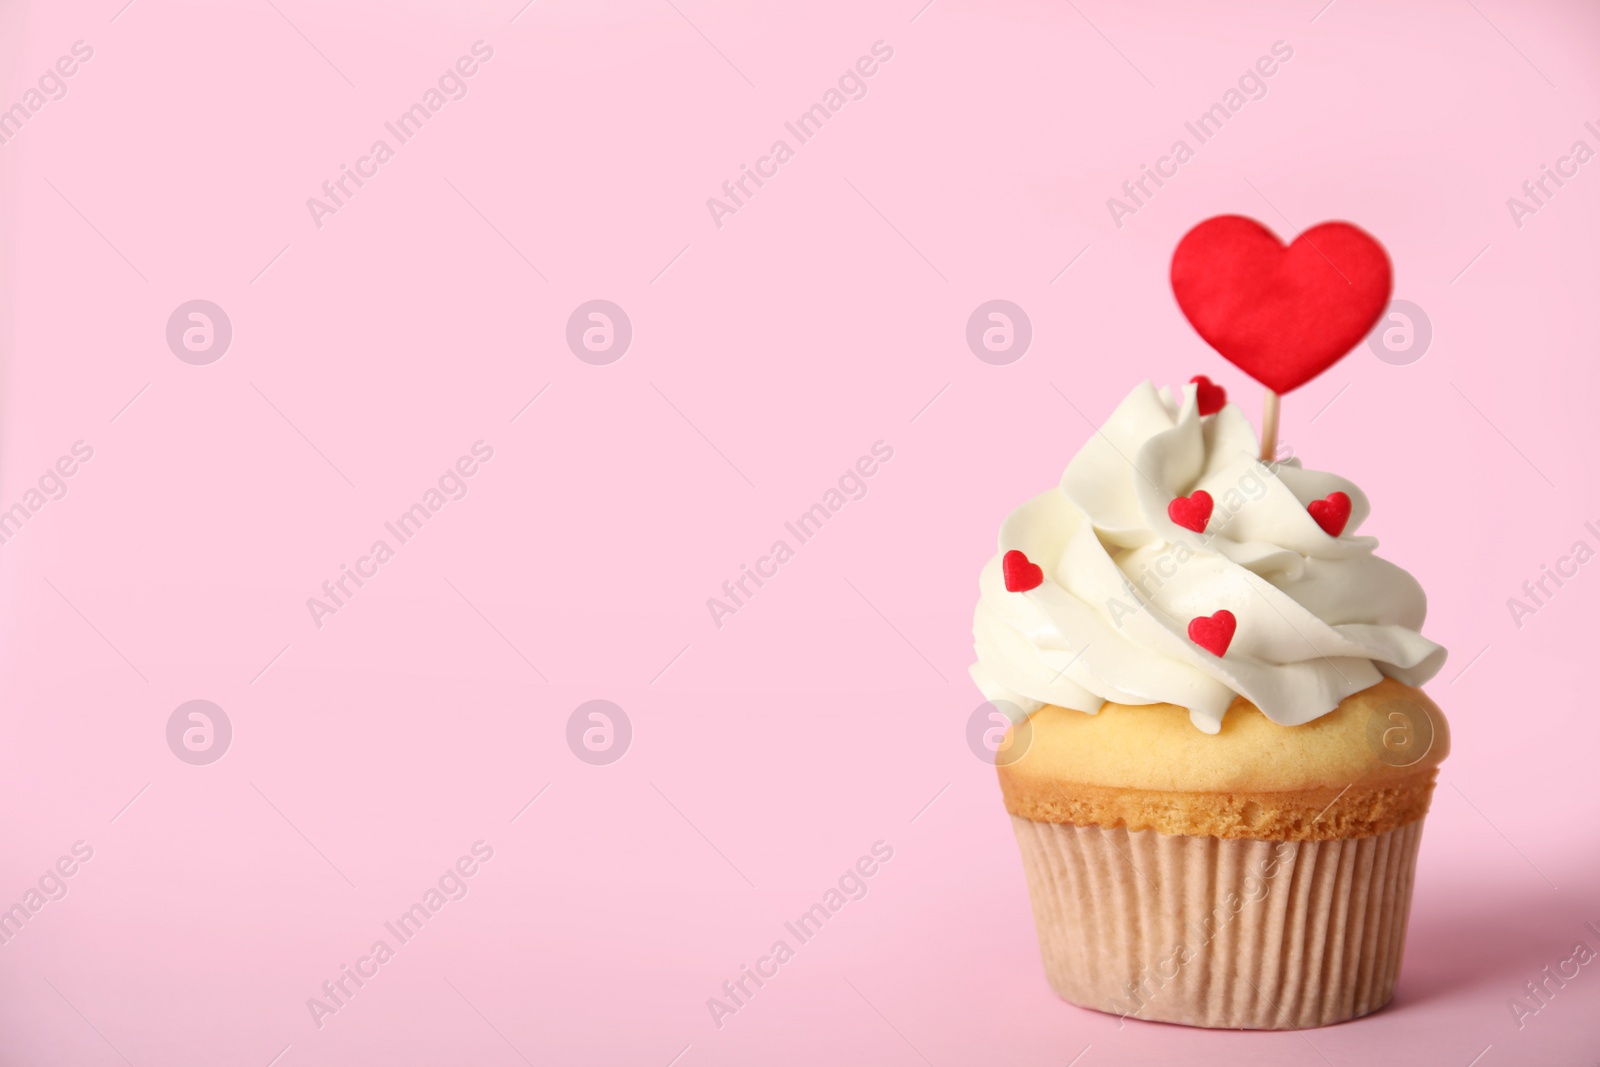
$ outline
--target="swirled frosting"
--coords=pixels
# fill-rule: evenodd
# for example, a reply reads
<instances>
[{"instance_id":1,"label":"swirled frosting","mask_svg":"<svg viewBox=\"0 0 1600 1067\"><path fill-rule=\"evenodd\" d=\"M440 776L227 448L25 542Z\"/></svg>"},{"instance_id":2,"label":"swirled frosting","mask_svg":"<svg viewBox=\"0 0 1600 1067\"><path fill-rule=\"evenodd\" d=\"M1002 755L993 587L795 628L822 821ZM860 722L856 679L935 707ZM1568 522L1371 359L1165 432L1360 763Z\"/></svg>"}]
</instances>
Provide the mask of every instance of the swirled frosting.
<instances>
[{"instance_id":1,"label":"swirled frosting","mask_svg":"<svg viewBox=\"0 0 1600 1067\"><path fill-rule=\"evenodd\" d=\"M982 570L974 628L977 661L970 673L988 700L1010 700L1028 713L1046 704L1093 713L1108 701L1126 704L1168 703L1188 708L1194 726L1215 734L1234 697L1242 695L1278 724L1299 725L1329 712L1345 697L1389 677L1418 686L1440 670L1447 652L1418 633L1426 613L1426 596L1412 575L1375 555L1376 538L1352 535L1369 514L1368 500L1355 485L1333 474L1302 469L1297 459L1262 464L1256 436L1244 415L1230 403L1213 415L1200 416L1193 384L1179 398L1146 382L1137 387L1068 465L1060 485L1014 510L1001 528L998 553ZM1218 657L1189 639L1188 623L1223 609L1233 612L1238 626L1226 653ZM1203 488L1215 504L1204 532L1197 533L1169 519L1168 503ZM1308 511L1308 504L1338 491L1349 495L1352 513L1340 536L1329 536ZM1017 549L1043 569L1044 582L1026 593L1006 590L1001 558Z\"/></svg>"}]
</instances>

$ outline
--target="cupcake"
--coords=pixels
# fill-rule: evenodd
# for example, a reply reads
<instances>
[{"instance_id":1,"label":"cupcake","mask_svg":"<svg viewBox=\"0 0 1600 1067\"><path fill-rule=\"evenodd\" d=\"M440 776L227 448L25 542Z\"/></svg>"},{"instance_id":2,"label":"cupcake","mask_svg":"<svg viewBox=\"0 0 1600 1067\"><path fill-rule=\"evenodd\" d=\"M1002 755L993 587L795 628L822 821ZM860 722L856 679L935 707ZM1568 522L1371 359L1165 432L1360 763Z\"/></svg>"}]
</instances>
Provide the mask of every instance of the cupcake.
<instances>
[{"instance_id":1,"label":"cupcake","mask_svg":"<svg viewBox=\"0 0 1600 1067\"><path fill-rule=\"evenodd\" d=\"M981 573L972 676L986 698L1014 722L996 761L1003 798L1019 844L1047 978L1058 994L1074 1004L1127 1017L1214 1027L1265 1029L1317 1027L1371 1013L1391 1000L1400 964L1420 833L1449 733L1441 711L1417 688L1440 670L1446 651L1422 636L1425 594L1409 573L1375 555L1376 539L1357 534L1370 512L1365 494L1338 475L1303 469L1298 460L1264 462L1247 417L1203 379L1176 394L1141 383L1068 465L1060 485L1018 508L1001 527L999 551Z\"/></svg>"}]
</instances>

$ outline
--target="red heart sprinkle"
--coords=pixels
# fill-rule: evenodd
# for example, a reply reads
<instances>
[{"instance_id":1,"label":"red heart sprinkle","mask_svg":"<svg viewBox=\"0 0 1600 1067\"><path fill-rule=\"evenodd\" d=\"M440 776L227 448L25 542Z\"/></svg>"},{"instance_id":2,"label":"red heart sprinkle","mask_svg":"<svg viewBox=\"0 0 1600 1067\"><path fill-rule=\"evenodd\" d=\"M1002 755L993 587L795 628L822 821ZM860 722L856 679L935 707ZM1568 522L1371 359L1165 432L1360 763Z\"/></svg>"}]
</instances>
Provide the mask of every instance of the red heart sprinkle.
<instances>
[{"instance_id":1,"label":"red heart sprinkle","mask_svg":"<svg viewBox=\"0 0 1600 1067\"><path fill-rule=\"evenodd\" d=\"M1169 518L1177 525L1198 533L1203 533L1214 508L1214 500L1206 490L1197 490L1188 497L1180 496L1170 502L1167 509Z\"/></svg>"},{"instance_id":2,"label":"red heart sprinkle","mask_svg":"<svg viewBox=\"0 0 1600 1067\"><path fill-rule=\"evenodd\" d=\"M1226 609L1218 611L1209 617L1199 617L1192 619L1188 625L1188 635L1193 642L1220 658L1225 654L1234 636L1237 626L1236 617Z\"/></svg>"},{"instance_id":3,"label":"red heart sprinkle","mask_svg":"<svg viewBox=\"0 0 1600 1067\"><path fill-rule=\"evenodd\" d=\"M1174 253L1169 277L1179 306L1201 337L1223 356L1275 392L1285 394L1317 376L1359 344L1381 316L1391 297L1392 271L1387 254L1378 242L1354 225L1331 221L1311 227L1286 246L1261 223L1239 216L1220 216L1201 222L1184 236Z\"/></svg>"},{"instance_id":4,"label":"red heart sprinkle","mask_svg":"<svg viewBox=\"0 0 1600 1067\"><path fill-rule=\"evenodd\" d=\"M1197 385L1197 401L1199 414L1203 417L1218 413L1227 402L1227 394L1225 388L1214 383L1207 376L1197 375L1190 382Z\"/></svg>"},{"instance_id":5,"label":"red heart sprinkle","mask_svg":"<svg viewBox=\"0 0 1600 1067\"><path fill-rule=\"evenodd\" d=\"M1341 491L1335 491L1323 499L1313 501L1307 507L1308 512L1321 528L1331 537L1339 537L1347 524L1352 510L1352 502L1349 496Z\"/></svg>"},{"instance_id":6,"label":"red heart sprinkle","mask_svg":"<svg viewBox=\"0 0 1600 1067\"><path fill-rule=\"evenodd\" d=\"M1040 586L1044 579L1042 568L1028 560L1025 554L1018 550L1010 550L1004 554L1002 564L1004 580L1007 590L1014 592L1024 592Z\"/></svg>"}]
</instances>

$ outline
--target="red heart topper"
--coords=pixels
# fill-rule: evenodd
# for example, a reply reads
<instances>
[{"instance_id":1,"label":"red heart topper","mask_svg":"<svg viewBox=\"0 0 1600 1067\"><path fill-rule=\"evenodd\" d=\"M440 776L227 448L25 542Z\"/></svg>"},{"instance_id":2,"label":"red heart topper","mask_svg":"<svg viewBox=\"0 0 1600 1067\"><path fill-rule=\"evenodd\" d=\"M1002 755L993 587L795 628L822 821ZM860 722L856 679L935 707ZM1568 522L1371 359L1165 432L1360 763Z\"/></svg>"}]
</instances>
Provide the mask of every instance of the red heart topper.
<instances>
[{"instance_id":1,"label":"red heart topper","mask_svg":"<svg viewBox=\"0 0 1600 1067\"><path fill-rule=\"evenodd\" d=\"M1002 562L1004 583L1009 592L1024 592L1038 587L1043 584L1044 576L1041 566L1032 563L1021 550L1009 550L1003 555Z\"/></svg>"},{"instance_id":2,"label":"red heart topper","mask_svg":"<svg viewBox=\"0 0 1600 1067\"><path fill-rule=\"evenodd\" d=\"M1197 413L1203 417L1218 413L1227 404L1227 394L1225 388L1214 383L1206 375L1198 375L1190 379L1197 388Z\"/></svg>"},{"instance_id":3,"label":"red heart topper","mask_svg":"<svg viewBox=\"0 0 1600 1067\"><path fill-rule=\"evenodd\" d=\"M1198 533L1203 533L1214 508L1214 499L1206 490L1197 490L1188 497L1179 496L1170 502L1167 508L1169 519L1177 525Z\"/></svg>"},{"instance_id":4,"label":"red heart topper","mask_svg":"<svg viewBox=\"0 0 1600 1067\"><path fill-rule=\"evenodd\" d=\"M1224 656L1235 634L1237 627L1237 620L1232 612L1225 609L1216 612L1210 617L1202 616L1192 619L1187 628L1190 639L1196 644L1220 658Z\"/></svg>"},{"instance_id":5,"label":"red heart topper","mask_svg":"<svg viewBox=\"0 0 1600 1067\"><path fill-rule=\"evenodd\" d=\"M1282 395L1308 382L1352 350L1371 331L1390 301L1393 273L1385 250L1373 237L1349 223L1325 222L1303 232L1287 246L1259 222L1242 216L1224 215L1205 220L1187 233L1176 248L1171 265L1171 283L1180 308L1201 337L1227 359L1273 391Z\"/></svg>"},{"instance_id":6,"label":"red heart topper","mask_svg":"<svg viewBox=\"0 0 1600 1067\"><path fill-rule=\"evenodd\" d=\"M1352 499L1343 491L1335 491L1323 499L1312 501L1307 507L1311 516L1330 537L1338 538L1347 524L1352 512Z\"/></svg>"}]
</instances>

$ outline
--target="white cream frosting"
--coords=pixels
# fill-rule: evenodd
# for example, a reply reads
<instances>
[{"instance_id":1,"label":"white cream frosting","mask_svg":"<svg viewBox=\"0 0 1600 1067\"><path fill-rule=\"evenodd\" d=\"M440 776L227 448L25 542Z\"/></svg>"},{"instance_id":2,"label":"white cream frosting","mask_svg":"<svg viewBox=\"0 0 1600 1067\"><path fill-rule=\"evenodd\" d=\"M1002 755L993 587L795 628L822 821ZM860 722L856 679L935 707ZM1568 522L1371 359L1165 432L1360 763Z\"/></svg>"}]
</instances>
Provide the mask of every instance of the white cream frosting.
<instances>
[{"instance_id":1,"label":"white cream frosting","mask_svg":"<svg viewBox=\"0 0 1600 1067\"><path fill-rule=\"evenodd\" d=\"M1297 726L1332 711L1343 698L1389 677L1418 686L1439 671L1447 652L1418 633L1426 614L1426 596L1412 575L1373 554L1377 539L1352 535L1369 514L1368 500L1355 485L1333 474L1303 470L1296 459L1263 465L1256 436L1244 415L1231 403L1210 417L1199 415L1194 385L1185 387L1181 400L1145 381L1133 391L1069 464L1059 486L1013 511L1001 529L999 551L983 570L973 632L978 661L970 672L988 700L1010 700L1028 713L1047 703L1094 714L1107 701L1127 704L1170 703L1188 708L1195 726L1213 734L1236 695L1246 697L1276 723ZM1188 623L1225 608L1235 614L1238 630L1221 658L1189 640ZM1169 520L1168 503L1203 488L1215 499L1205 533L1196 533ZM1341 537L1330 537L1308 512L1307 505L1338 490L1348 495L1353 509ZM1044 570L1044 584L1024 593L1006 590L1000 560L1015 548Z\"/></svg>"}]
</instances>

